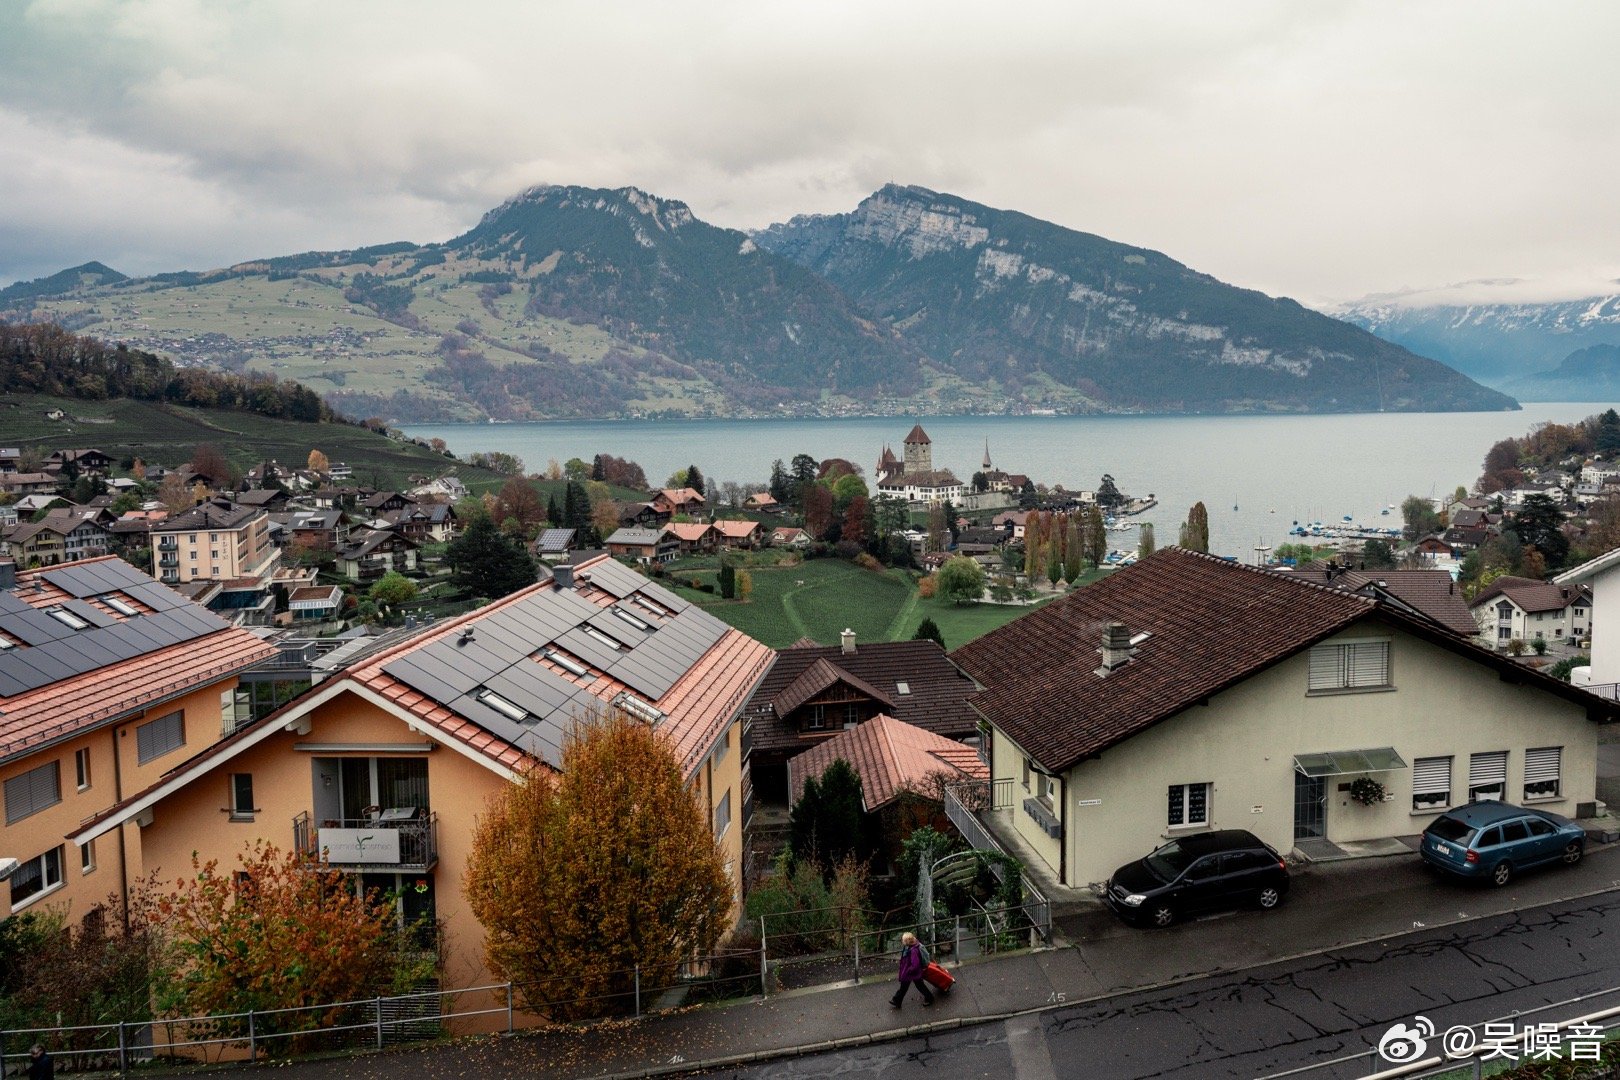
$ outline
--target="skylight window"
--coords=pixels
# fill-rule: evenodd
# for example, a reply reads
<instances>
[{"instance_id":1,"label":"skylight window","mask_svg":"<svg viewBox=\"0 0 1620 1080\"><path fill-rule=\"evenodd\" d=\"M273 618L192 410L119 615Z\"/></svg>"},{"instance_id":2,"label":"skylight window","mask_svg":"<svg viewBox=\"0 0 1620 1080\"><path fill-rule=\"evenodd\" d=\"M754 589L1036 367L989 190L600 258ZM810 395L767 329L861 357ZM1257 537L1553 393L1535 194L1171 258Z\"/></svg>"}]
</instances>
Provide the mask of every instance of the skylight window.
<instances>
[{"instance_id":1,"label":"skylight window","mask_svg":"<svg viewBox=\"0 0 1620 1080\"><path fill-rule=\"evenodd\" d=\"M658 618L668 618L672 616L672 612L638 593L631 597L632 601L645 609Z\"/></svg>"},{"instance_id":2,"label":"skylight window","mask_svg":"<svg viewBox=\"0 0 1620 1080\"><path fill-rule=\"evenodd\" d=\"M613 705L630 715L650 725L655 725L665 717L664 713L653 705L626 692L622 692L613 699Z\"/></svg>"},{"instance_id":3,"label":"skylight window","mask_svg":"<svg viewBox=\"0 0 1620 1080\"><path fill-rule=\"evenodd\" d=\"M90 627L90 622L72 612L62 608L48 609L47 614L63 625L76 631L83 630Z\"/></svg>"},{"instance_id":4,"label":"skylight window","mask_svg":"<svg viewBox=\"0 0 1620 1080\"><path fill-rule=\"evenodd\" d=\"M1152 637L1152 632L1148 631L1144 631L1133 635L1130 639L1130 645L1134 647L1142 644Z\"/></svg>"},{"instance_id":5,"label":"skylight window","mask_svg":"<svg viewBox=\"0 0 1620 1080\"><path fill-rule=\"evenodd\" d=\"M603 644L617 651L627 651L629 647L619 640L594 627L587 626L582 628L587 635L597 640Z\"/></svg>"},{"instance_id":6,"label":"skylight window","mask_svg":"<svg viewBox=\"0 0 1620 1080\"><path fill-rule=\"evenodd\" d=\"M490 689L482 689L476 696L476 700L518 723L532 723L532 716L527 710Z\"/></svg>"},{"instance_id":7,"label":"skylight window","mask_svg":"<svg viewBox=\"0 0 1620 1080\"><path fill-rule=\"evenodd\" d=\"M109 594L99 598L101 602L118 614L128 617L134 617L139 615L138 610L118 596Z\"/></svg>"},{"instance_id":8,"label":"skylight window","mask_svg":"<svg viewBox=\"0 0 1620 1080\"><path fill-rule=\"evenodd\" d=\"M0 633L0 651L7 650L15 647L16 643L10 638Z\"/></svg>"},{"instance_id":9,"label":"skylight window","mask_svg":"<svg viewBox=\"0 0 1620 1080\"><path fill-rule=\"evenodd\" d=\"M902 681L896 682L896 690L898 694L903 696L911 694L911 690L908 682Z\"/></svg>"},{"instance_id":10,"label":"skylight window","mask_svg":"<svg viewBox=\"0 0 1620 1080\"><path fill-rule=\"evenodd\" d=\"M565 654L555 649L548 648L542 651L543 658L557 665L574 676L583 678L589 675L589 670Z\"/></svg>"},{"instance_id":11,"label":"skylight window","mask_svg":"<svg viewBox=\"0 0 1620 1080\"><path fill-rule=\"evenodd\" d=\"M620 606L615 605L610 609L616 617L643 632L652 632L653 628L649 623Z\"/></svg>"}]
</instances>

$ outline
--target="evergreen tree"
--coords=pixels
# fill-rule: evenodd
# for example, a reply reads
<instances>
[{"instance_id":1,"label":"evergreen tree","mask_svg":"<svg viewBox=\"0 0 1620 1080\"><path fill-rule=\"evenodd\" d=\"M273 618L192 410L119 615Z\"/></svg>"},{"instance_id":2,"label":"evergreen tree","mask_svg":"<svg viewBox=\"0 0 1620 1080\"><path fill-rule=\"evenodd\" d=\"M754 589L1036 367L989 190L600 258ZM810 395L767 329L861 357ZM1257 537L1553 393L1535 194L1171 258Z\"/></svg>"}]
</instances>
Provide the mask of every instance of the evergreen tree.
<instances>
[{"instance_id":1,"label":"evergreen tree","mask_svg":"<svg viewBox=\"0 0 1620 1080\"><path fill-rule=\"evenodd\" d=\"M723 599L734 599L736 588L736 571L728 560L722 558L717 577L720 594Z\"/></svg>"},{"instance_id":2,"label":"evergreen tree","mask_svg":"<svg viewBox=\"0 0 1620 1080\"><path fill-rule=\"evenodd\" d=\"M772 464L768 489L771 496L776 502L785 504L790 501L791 493L791 482L781 459L775 459Z\"/></svg>"},{"instance_id":3,"label":"evergreen tree","mask_svg":"<svg viewBox=\"0 0 1620 1080\"><path fill-rule=\"evenodd\" d=\"M493 599L500 598L535 582L538 574L537 565L523 542L501 532L487 514L478 513L473 515L464 532L446 546L445 561L451 572L452 584L472 596Z\"/></svg>"},{"instance_id":4,"label":"evergreen tree","mask_svg":"<svg viewBox=\"0 0 1620 1080\"><path fill-rule=\"evenodd\" d=\"M548 497L547 514L547 520L551 526L560 528L565 527L563 515L558 503L554 492Z\"/></svg>"},{"instance_id":5,"label":"evergreen tree","mask_svg":"<svg viewBox=\"0 0 1620 1080\"><path fill-rule=\"evenodd\" d=\"M1039 502L1038 492L1032 480L1026 480L1020 492L1020 508L1027 510L1031 510L1038 506Z\"/></svg>"},{"instance_id":6,"label":"evergreen tree","mask_svg":"<svg viewBox=\"0 0 1620 1080\"><path fill-rule=\"evenodd\" d=\"M839 757L825 769L819 778L806 778L801 797L793 806L790 816L790 845L794 860L816 863L829 879L835 868L849 858L865 863L872 854L871 829L864 813L860 777L848 762Z\"/></svg>"},{"instance_id":7,"label":"evergreen tree","mask_svg":"<svg viewBox=\"0 0 1620 1080\"><path fill-rule=\"evenodd\" d=\"M929 616L925 616L914 634L912 640L932 640L944 648L945 644L942 633L933 619Z\"/></svg>"},{"instance_id":8,"label":"evergreen tree","mask_svg":"<svg viewBox=\"0 0 1620 1080\"><path fill-rule=\"evenodd\" d=\"M1611 407L1599 416L1595 436L1595 447L1598 452L1605 454L1613 454L1620 451L1620 413Z\"/></svg>"},{"instance_id":9,"label":"evergreen tree","mask_svg":"<svg viewBox=\"0 0 1620 1080\"><path fill-rule=\"evenodd\" d=\"M1097 505L1106 512L1111 512L1126 501L1124 496L1120 493L1112 476L1104 473L1097 489L1095 497Z\"/></svg>"},{"instance_id":10,"label":"evergreen tree","mask_svg":"<svg viewBox=\"0 0 1620 1080\"><path fill-rule=\"evenodd\" d=\"M686 486L690 487L701 494L705 492L705 481L703 476L696 465L689 465L686 471Z\"/></svg>"},{"instance_id":11,"label":"evergreen tree","mask_svg":"<svg viewBox=\"0 0 1620 1080\"><path fill-rule=\"evenodd\" d=\"M1180 546L1191 551L1209 553L1209 530L1207 509L1200 500L1190 509L1188 517L1181 529Z\"/></svg>"}]
</instances>

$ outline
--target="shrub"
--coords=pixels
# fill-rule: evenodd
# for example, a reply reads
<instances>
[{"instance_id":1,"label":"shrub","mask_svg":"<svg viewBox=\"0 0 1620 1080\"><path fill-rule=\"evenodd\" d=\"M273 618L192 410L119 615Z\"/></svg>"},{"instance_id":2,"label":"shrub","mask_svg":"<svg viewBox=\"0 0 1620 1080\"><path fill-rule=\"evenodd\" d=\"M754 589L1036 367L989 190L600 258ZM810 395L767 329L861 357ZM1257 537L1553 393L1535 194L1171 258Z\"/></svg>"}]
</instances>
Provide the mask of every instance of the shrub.
<instances>
[{"instance_id":1,"label":"shrub","mask_svg":"<svg viewBox=\"0 0 1620 1080\"><path fill-rule=\"evenodd\" d=\"M937 584L935 575L930 575L919 580L918 585L918 597L922 599L929 599L934 597L937 589Z\"/></svg>"},{"instance_id":2,"label":"shrub","mask_svg":"<svg viewBox=\"0 0 1620 1080\"><path fill-rule=\"evenodd\" d=\"M863 552L855 556L853 560L854 564L864 569L877 572L882 572L884 568L882 563L869 553Z\"/></svg>"}]
</instances>

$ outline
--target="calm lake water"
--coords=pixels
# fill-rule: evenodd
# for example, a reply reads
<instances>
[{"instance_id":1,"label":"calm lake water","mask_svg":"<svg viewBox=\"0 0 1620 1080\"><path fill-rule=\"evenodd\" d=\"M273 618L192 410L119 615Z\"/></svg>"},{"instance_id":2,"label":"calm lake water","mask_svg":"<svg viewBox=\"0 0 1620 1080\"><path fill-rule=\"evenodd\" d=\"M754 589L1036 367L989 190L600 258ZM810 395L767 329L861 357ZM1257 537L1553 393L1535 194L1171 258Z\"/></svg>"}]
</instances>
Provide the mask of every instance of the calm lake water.
<instances>
[{"instance_id":1,"label":"calm lake water","mask_svg":"<svg viewBox=\"0 0 1620 1080\"><path fill-rule=\"evenodd\" d=\"M1190 506L1201 499L1209 509L1212 550L1251 559L1255 545L1286 542L1294 520L1334 522L1349 514L1359 523L1399 525L1398 505L1408 494L1439 495L1477 480L1487 448L1498 439L1524 434L1541 421L1572 422L1605 410L1604 403L1529 403L1519 412L1294 416L933 417L784 420L603 421L407 426L410 435L443 438L454 452L501 451L517 454L531 471L542 470L548 461L610 453L639 462L654 485L692 463L710 478L763 486L773 460L804 452L818 459L841 456L861 465L869 477L885 442L901 455L903 438L920 421L932 440L934 464L968 480L981 464L987 439L994 467L1072 489L1093 488L1105 472L1130 496L1156 495L1160 505L1141 518L1154 524L1159 545L1171 544ZM1113 547L1134 547L1134 532L1113 536ZM1379 513L1390 503L1398 507L1386 518Z\"/></svg>"}]
</instances>

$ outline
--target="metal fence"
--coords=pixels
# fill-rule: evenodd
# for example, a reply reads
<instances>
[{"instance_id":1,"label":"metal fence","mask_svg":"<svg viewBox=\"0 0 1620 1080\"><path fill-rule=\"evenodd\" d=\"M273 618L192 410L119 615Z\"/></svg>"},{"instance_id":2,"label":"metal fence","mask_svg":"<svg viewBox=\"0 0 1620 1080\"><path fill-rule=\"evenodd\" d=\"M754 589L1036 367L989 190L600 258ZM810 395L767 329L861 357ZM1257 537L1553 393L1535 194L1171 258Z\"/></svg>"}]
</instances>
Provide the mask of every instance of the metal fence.
<instances>
[{"instance_id":1,"label":"metal fence","mask_svg":"<svg viewBox=\"0 0 1620 1080\"><path fill-rule=\"evenodd\" d=\"M973 849L997 852L1010 857L1009 853L979 817L979 813L998 808L1010 802L1011 779L992 781L950 784L944 787L944 807L948 819ZM1024 911L1031 924L1036 927L1044 942L1050 942L1052 922L1050 901L1038 888L1027 874L1020 872ZM993 863L992 869L1000 879L1003 874L1002 866Z\"/></svg>"}]
</instances>

